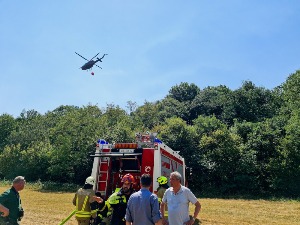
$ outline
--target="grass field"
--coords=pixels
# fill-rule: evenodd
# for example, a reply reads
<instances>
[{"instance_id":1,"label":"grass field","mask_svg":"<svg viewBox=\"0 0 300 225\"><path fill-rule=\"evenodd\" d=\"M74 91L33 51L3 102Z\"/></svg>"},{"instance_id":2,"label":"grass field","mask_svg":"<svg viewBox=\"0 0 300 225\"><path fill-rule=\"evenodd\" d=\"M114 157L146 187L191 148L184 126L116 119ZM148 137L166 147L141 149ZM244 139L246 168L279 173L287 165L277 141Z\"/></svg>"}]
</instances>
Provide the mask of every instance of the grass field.
<instances>
[{"instance_id":1,"label":"grass field","mask_svg":"<svg viewBox=\"0 0 300 225\"><path fill-rule=\"evenodd\" d=\"M293 225L300 224L300 202L291 200L270 201L268 200L252 200L230 199L216 199L200 198L199 200L202 205L202 209L195 224L208 225L275 225ZM22 204L25 211L25 215L22 221L21 225L57 225L73 211L74 207L72 204L74 193L58 192L44 192L37 190L26 188L20 192L22 200ZM73 216L65 225L77 225L77 224ZM0 185L0 194L10 186L4 187ZM191 212L193 212L193 207L191 206Z\"/></svg>"}]
</instances>

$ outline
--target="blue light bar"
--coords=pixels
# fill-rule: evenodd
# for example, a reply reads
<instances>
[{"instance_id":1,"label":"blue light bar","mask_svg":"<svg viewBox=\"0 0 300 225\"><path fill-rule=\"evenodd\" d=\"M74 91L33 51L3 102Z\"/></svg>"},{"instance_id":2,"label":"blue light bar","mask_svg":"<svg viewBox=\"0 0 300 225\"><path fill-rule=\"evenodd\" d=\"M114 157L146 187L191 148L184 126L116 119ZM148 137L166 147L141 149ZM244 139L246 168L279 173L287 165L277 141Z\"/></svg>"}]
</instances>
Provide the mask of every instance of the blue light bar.
<instances>
[{"instance_id":1,"label":"blue light bar","mask_svg":"<svg viewBox=\"0 0 300 225\"><path fill-rule=\"evenodd\" d=\"M100 144L108 144L108 142L107 142L103 139L98 139L97 143Z\"/></svg>"},{"instance_id":2,"label":"blue light bar","mask_svg":"<svg viewBox=\"0 0 300 225\"><path fill-rule=\"evenodd\" d=\"M157 138L155 138L154 141L155 142L162 144L162 141Z\"/></svg>"}]
</instances>

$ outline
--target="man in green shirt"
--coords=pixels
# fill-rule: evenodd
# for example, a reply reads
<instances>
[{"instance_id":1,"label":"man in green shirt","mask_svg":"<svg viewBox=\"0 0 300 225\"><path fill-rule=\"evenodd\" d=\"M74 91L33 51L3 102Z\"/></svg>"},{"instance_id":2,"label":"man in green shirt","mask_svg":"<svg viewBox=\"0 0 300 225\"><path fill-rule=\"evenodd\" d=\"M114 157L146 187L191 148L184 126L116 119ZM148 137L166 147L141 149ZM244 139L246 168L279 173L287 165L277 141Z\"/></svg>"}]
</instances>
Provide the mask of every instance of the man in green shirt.
<instances>
[{"instance_id":1,"label":"man in green shirt","mask_svg":"<svg viewBox=\"0 0 300 225\"><path fill-rule=\"evenodd\" d=\"M23 190L26 182L24 177L22 176L17 176L13 181L12 187L4 192L0 195L0 225L16 225L20 224L19 222L23 216L23 210L19 193L19 191Z\"/></svg>"}]
</instances>

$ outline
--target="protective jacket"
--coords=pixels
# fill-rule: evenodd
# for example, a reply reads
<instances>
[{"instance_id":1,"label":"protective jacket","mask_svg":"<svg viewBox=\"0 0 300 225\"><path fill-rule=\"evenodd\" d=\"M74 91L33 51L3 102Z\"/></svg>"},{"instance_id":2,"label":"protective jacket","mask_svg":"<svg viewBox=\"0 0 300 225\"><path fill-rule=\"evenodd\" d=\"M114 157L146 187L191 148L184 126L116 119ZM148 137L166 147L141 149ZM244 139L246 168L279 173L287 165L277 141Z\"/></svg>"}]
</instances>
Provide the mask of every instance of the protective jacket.
<instances>
[{"instance_id":1,"label":"protective jacket","mask_svg":"<svg viewBox=\"0 0 300 225\"><path fill-rule=\"evenodd\" d=\"M159 204L161 203L163 197L165 192L165 191L170 187L166 184L162 185L158 185L160 186L157 188L157 193ZM165 206L165 211L164 216L168 216L168 209L166 204Z\"/></svg>"},{"instance_id":2,"label":"protective jacket","mask_svg":"<svg viewBox=\"0 0 300 225\"><path fill-rule=\"evenodd\" d=\"M128 200L132 192L128 195L126 195L124 194L122 189L121 188L119 192L114 192L107 200L110 206L113 210L112 214L111 225L123 225L126 223L125 220L126 209Z\"/></svg>"},{"instance_id":3,"label":"protective jacket","mask_svg":"<svg viewBox=\"0 0 300 225\"><path fill-rule=\"evenodd\" d=\"M102 222L104 218L106 218L108 215L108 211L110 206L109 206L107 201L103 201L102 203L95 202L91 203L91 209L92 211L95 210L97 211L97 215L94 219L93 225L98 225L103 224Z\"/></svg>"},{"instance_id":4,"label":"protective jacket","mask_svg":"<svg viewBox=\"0 0 300 225\"><path fill-rule=\"evenodd\" d=\"M90 203L94 202L92 196L95 196L95 191L91 189L86 189L80 188L76 193L73 200L73 203L76 207L77 212L76 210L75 216L77 220L84 220L88 219L92 216L94 219L96 216L97 209L93 210L91 208Z\"/></svg>"}]
</instances>

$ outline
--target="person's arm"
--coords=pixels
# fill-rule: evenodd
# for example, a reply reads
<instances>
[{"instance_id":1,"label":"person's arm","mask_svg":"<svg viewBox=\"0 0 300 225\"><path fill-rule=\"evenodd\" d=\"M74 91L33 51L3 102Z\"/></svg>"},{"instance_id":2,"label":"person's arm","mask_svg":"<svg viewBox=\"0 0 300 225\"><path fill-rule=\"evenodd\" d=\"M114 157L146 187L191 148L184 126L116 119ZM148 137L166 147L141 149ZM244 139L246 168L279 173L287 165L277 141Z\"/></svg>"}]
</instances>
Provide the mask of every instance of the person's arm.
<instances>
[{"instance_id":1,"label":"person's arm","mask_svg":"<svg viewBox=\"0 0 300 225\"><path fill-rule=\"evenodd\" d=\"M131 211L132 202L132 198L130 197L127 203L126 211L125 215L126 225L131 225L131 224L133 220L132 216L131 218L131 213L130 209Z\"/></svg>"},{"instance_id":2,"label":"person's arm","mask_svg":"<svg viewBox=\"0 0 300 225\"><path fill-rule=\"evenodd\" d=\"M155 225L163 225L162 220L161 218L160 220L155 223Z\"/></svg>"},{"instance_id":3,"label":"person's arm","mask_svg":"<svg viewBox=\"0 0 300 225\"><path fill-rule=\"evenodd\" d=\"M72 201L74 206L76 206L77 192L74 196L73 201Z\"/></svg>"},{"instance_id":4,"label":"person's arm","mask_svg":"<svg viewBox=\"0 0 300 225\"><path fill-rule=\"evenodd\" d=\"M195 209L193 218L196 219L201 209L201 205L199 201L198 200L195 204Z\"/></svg>"},{"instance_id":5,"label":"person's arm","mask_svg":"<svg viewBox=\"0 0 300 225\"><path fill-rule=\"evenodd\" d=\"M9 214L9 209L7 208L1 204L0 205L0 212L2 212L1 215L3 217L7 217Z\"/></svg>"},{"instance_id":6,"label":"person's arm","mask_svg":"<svg viewBox=\"0 0 300 225\"><path fill-rule=\"evenodd\" d=\"M200 205L199 201L198 201L194 204L195 206L194 216L188 221L183 224L187 225L193 225L199 213L201 208L201 203Z\"/></svg>"},{"instance_id":7,"label":"person's arm","mask_svg":"<svg viewBox=\"0 0 300 225\"><path fill-rule=\"evenodd\" d=\"M163 218L164 218L165 206L166 203L162 202L161 202L160 206L160 210L162 217Z\"/></svg>"},{"instance_id":8,"label":"person's arm","mask_svg":"<svg viewBox=\"0 0 300 225\"><path fill-rule=\"evenodd\" d=\"M162 224L168 224L168 220L166 219L164 215L165 215L165 205L168 204L162 201L160 205L160 210L162 217Z\"/></svg>"},{"instance_id":9,"label":"person's arm","mask_svg":"<svg viewBox=\"0 0 300 225\"><path fill-rule=\"evenodd\" d=\"M152 215L151 216L154 223L159 225L160 223L161 225L162 216L160 211L158 199L156 195L152 195L153 197L152 199L151 197L151 202L150 202L152 210L151 211Z\"/></svg>"}]
</instances>

